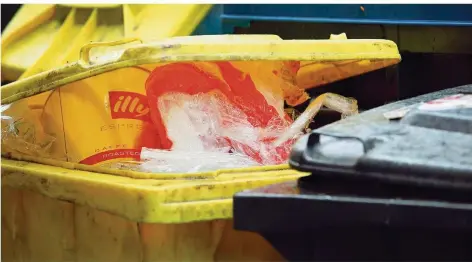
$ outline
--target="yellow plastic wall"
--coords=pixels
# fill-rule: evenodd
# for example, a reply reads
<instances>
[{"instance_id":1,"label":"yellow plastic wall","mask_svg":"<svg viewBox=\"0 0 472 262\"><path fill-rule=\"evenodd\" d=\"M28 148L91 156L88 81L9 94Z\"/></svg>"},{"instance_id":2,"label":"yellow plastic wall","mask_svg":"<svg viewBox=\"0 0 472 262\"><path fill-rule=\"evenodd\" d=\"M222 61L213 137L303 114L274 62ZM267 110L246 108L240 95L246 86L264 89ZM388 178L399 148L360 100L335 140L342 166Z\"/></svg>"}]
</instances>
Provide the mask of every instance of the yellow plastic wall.
<instances>
[{"instance_id":1,"label":"yellow plastic wall","mask_svg":"<svg viewBox=\"0 0 472 262\"><path fill-rule=\"evenodd\" d=\"M227 219L176 224L161 224L139 223L128 220L120 216L97 210L86 206L47 197L31 191L3 186L2 191L2 262L16 261L35 262L47 261L108 262L119 262L182 261L283 261L282 257L261 237L254 233L235 231L231 220Z\"/></svg>"}]
</instances>

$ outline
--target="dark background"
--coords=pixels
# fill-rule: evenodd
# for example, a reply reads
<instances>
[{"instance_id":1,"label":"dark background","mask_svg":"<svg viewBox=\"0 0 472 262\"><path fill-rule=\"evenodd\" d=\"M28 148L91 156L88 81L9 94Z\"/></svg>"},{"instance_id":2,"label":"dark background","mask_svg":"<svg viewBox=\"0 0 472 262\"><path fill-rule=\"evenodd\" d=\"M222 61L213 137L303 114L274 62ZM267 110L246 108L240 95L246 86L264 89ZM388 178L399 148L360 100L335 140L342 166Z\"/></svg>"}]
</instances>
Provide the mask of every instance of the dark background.
<instances>
[{"instance_id":1,"label":"dark background","mask_svg":"<svg viewBox=\"0 0 472 262\"><path fill-rule=\"evenodd\" d=\"M10 20L12 19L16 12L21 6L22 5L16 4L1 4L1 28L2 32Z\"/></svg>"}]
</instances>

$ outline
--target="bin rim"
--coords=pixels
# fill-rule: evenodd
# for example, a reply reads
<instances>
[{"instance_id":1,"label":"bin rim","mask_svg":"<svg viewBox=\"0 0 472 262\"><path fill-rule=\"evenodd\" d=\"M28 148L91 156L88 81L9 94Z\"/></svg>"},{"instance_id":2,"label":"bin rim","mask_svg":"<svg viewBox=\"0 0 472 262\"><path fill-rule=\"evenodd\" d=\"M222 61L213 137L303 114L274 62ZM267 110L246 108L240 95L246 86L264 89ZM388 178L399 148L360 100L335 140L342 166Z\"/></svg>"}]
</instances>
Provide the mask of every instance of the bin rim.
<instances>
[{"instance_id":1,"label":"bin rim","mask_svg":"<svg viewBox=\"0 0 472 262\"><path fill-rule=\"evenodd\" d=\"M125 169L118 169L93 165L89 165L61 160L52 159L44 157L32 156L11 152L1 154L1 161L7 160L29 162L38 164L58 167L71 170L76 170L113 175L136 179L150 179L173 180L177 180L182 179L186 180L205 179L213 179L218 178L219 175L224 174L232 174L250 172L260 172L282 170L290 169L289 164L288 163L276 165L257 166L234 168L224 168L213 171L205 171L186 173L180 173L176 172L168 173L157 173L147 172Z\"/></svg>"},{"instance_id":2,"label":"bin rim","mask_svg":"<svg viewBox=\"0 0 472 262\"><path fill-rule=\"evenodd\" d=\"M140 172L130 171L125 173L115 172L121 170L111 170L113 174L105 173L106 169L93 166L84 169L84 165L48 159L18 155L9 155L9 159L1 157L2 175L2 186L35 192L50 198L71 202L121 216L132 221L148 223L182 223L220 219L227 219L232 217L232 196L236 193L246 189L251 189L271 184L293 180L309 174L290 169L288 165L222 170L211 173L204 179L190 179L197 173L183 174L179 177L172 177L173 174L147 174L155 177L134 177L123 175Z\"/></svg>"},{"instance_id":3,"label":"bin rim","mask_svg":"<svg viewBox=\"0 0 472 262\"><path fill-rule=\"evenodd\" d=\"M128 44L139 39L133 38L110 42L94 42L83 46L80 53L80 59L75 62L11 83L1 87L1 104L7 104L54 89L63 85L110 71L122 68L148 64L172 62L215 61L313 61L320 63L329 63L350 60L369 60L373 61L384 60L391 61L390 64L397 64L401 59L397 46L393 41L387 40L346 39L330 40L289 40L269 39L268 35L261 37L242 36L222 35L220 41L215 41L216 36L198 36L170 38L161 41L135 44L123 48L114 52L114 56L101 55L100 57L90 57L90 49L95 48ZM97 58L106 58L97 62ZM235 41L235 37L241 39Z\"/></svg>"}]
</instances>

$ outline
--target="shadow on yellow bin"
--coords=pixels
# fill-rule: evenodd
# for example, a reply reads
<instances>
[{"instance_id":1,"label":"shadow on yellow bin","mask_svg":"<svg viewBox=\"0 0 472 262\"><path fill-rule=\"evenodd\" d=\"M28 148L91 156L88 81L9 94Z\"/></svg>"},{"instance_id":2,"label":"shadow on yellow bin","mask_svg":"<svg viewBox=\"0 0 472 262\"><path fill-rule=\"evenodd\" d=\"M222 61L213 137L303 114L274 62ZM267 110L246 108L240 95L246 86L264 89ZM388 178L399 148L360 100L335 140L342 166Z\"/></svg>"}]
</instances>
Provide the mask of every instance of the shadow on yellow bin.
<instances>
[{"instance_id":1,"label":"shadow on yellow bin","mask_svg":"<svg viewBox=\"0 0 472 262\"><path fill-rule=\"evenodd\" d=\"M307 174L291 170L287 165L244 168L202 173L176 174L154 174L82 164L68 156L71 162L11 153L2 156L2 261L255 261L279 261L283 259L266 241L256 234L232 230L232 195L239 191L296 179ZM51 99L59 101L71 96L67 105L72 110L60 113L60 103L53 102L43 110L56 119L60 116L79 123L91 123L103 114L108 114L109 108L91 105L87 100L73 99L73 95L88 93L90 98L104 100L100 90L108 88L95 83L120 83L119 75L126 75L136 67L183 61L251 61L256 62L301 61L303 66L310 66L306 78L312 87L398 63L400 58L396 44L386 40L352 40L342 39L320 40L282 40L276 36L229 36L184 37L145 44L129 41L85 45L76 62L2 86L2 103L45 103L48 94L56 90L62 95ZM65 129L62 144L67 144L81 156L80 144L87 144L84 134L72 128ZM116 86L136 92L144 92L142 86ZM49 125L58 132L62 125ZM94 53L94 48L103 48L103 53ZM118 46L124 42L127 46Z\"/></svg>"}]
</instances>

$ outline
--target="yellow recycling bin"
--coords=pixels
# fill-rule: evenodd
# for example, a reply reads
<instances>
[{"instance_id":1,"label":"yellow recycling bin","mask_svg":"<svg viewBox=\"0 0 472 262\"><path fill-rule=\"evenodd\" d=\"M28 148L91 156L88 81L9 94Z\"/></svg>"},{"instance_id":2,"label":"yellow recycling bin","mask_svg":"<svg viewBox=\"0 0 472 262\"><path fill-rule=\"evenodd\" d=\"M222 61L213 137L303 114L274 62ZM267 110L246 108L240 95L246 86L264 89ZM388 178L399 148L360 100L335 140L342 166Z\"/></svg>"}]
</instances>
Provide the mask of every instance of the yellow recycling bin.
<instances>
[{"instance_id":1,"label":"yellow recycling bin","mask_svg":"<svg viewBox=\"0 0 472 262\"><path fill-rule=\"evenodd\" d=\"M291 105L309 98L287 79L288 68L298 61L323 70L317 71L317 78L308 78L312 87L323 83L315 80L333 81L398 63L400 58L396 44L386 40L282 40L276 36L234 36L230 35L174 38L152 43L132 43L135 39L104 43L92 43L83 47L77 62L20 80L2 87L2 105L13 103L6 115L25 108L36 127L54 138L54 143L45 152L33 151L37 147L23 148L2 144L2 261L276 261L284 259L259 235L232 230L232 195L240 191L299 178L305 174L292 170L286 165L278 165L233 169L196 173L147 173L133 170L113 169L105 165L118 159L133 159L140 146L137 139L149 123L147 116L150 105L145 102L150 75L154 70L182 63L212 74L212 79L219 79L222 73L214 65L231 66L250 75L256 84L269 83L284 87L289 94L279 94L272 84L265 88L273 88L266 100L275 105L284 99ZM94 53L94 48L105 48L101 53ZM277 95L284 96L281 100L270 100ZM117 47L110 52L105 51L110 46ZM267 90L260 88L259 92L267 94Z\"/></svg>"}]
</instances>

